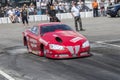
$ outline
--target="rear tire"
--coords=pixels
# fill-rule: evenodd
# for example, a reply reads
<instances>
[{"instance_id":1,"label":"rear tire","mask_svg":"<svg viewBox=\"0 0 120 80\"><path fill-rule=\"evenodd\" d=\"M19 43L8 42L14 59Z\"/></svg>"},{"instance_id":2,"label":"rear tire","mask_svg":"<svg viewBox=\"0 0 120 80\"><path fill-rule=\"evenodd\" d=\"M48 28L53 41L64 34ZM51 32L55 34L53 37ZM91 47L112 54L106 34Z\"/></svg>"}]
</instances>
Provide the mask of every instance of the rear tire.
<instances>
[{"instance_id":1,"label":"rear tire","mask_svg":"<svg viewBox=\"0 0 120 80\"><path fill-rule=\"evenodd\" d=\"M117 13L118 17L120 17L120 10L118 10Z\"/></svg>"},{"instance_id":2,"label":"rear tire","mask_svg":"<svg viewBox=\"0 0 120 80\"><path fill-rule=\"evenodd\" d=\"M115 15L110 15L111 17L115 17Z\"/></svg>"},{"instance_id":3,"label":"rear tire","mask_svg":"<svg viewBox=\"0 0 120 80\"><path fill-rule=\"evenodd\" d=\"M46 58L46 50L44 46L43 48L43 53Z\"/></svg>"}]
</instances>

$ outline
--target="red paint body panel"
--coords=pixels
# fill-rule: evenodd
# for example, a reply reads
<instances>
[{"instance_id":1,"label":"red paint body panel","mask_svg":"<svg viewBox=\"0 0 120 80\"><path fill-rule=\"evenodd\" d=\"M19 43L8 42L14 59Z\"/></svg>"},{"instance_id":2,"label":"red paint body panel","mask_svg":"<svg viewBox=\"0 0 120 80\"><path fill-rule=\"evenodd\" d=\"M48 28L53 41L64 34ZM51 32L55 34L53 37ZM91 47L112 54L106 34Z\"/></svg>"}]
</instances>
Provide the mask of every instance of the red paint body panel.
<instances>
[{"instance_id":1,"label":"red paint body panel","mask_svg":"<svg viewBox=\"0 0 120 80\"><path fill-rule=\"evenodd\" d=\"M27 30L24 32L23 33L24 41L24 45L28 47L29 51L30 52L31 52L38 55L43 56L43 55L49 58L54 58L58 59L63 58L69 58L80 57L89 56L90 47L89 45L85 47L83 47L83 43L87 41L89 41L84 36L73 30L64 30L58 29L54 31L43 33L45 34L41 35L41 27L45 27L44 26L47 28L46 26L52 26L50 27L51 29L55 26L54 25L62 26L65 24L59 23L44 23L40 24L36 27L30 28L32 29ZM54 47L55 49L51 49L50 50L50 46L51 44L58 45L58 47ZM55 50L57 48L61 48L56 50ZM62 47L63 49L63 50L61 49ZM53 48L53 46L51 47Z\"/></svg>"}]
</instances>

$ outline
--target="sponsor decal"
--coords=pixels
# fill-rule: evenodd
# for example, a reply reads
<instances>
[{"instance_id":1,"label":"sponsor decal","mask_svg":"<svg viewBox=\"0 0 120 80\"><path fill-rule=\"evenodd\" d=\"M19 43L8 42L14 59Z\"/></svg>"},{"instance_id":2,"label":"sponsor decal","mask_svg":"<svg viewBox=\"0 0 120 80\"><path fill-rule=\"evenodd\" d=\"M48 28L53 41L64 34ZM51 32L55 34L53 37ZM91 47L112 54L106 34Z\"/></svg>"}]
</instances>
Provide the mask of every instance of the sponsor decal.
<instances>
[{"instance_id":1,"label":"sponsor decal","mask_svg":"<svg viewBox=\"0 0 120 80\"><path fill-rule=\"evenodd\" d=\"M78 46L75 46L75 54L79 54L78 53L80 49L80 45L76 45Z\"/></svg>"},{"instance_id":2,"label":"sponsor decal","mask_svg":"<svg viewBox=\"0 0 120 80\"><path fill-rule=\"evenodd\" d=\"M53 36L56 37L58 36L54 34Z\"/></svg>"},{"instance_id":3,"label":"sponsor decal","mask_svg":"<svg viewBox=\"0 0 120 80\"><path fill-rule=\"evenodd\" d=\"M36 47L38 46L35 44L31 43L31 47L37 48Z\"/></svg>"},{"instance_id":4,"label":"sponsor decal","mask_svg":"<svg viewBox=\"0 0 120 80\"><path fill-rule=\"evenodd\" d=\"M80 45L75 45L77 46L68 46L67 48L70 52L72 55L77 54L78 54L78 53L80 50Z\"/></svg>"},{"instance_id":5,"label":"sponsor decal","mask_svg":"<svg viewBox=\"0 0 120 80\"><path fill-rule=\"evenodd\" d=\"M70 42L76 43L77 42L82 39L84 39L80 37L76 37L70 40Z\"/></svg>"},{"instance_id":6,"label":"sponsor decal","mask_svg":"<svg viewBox=\"0 0 120 80\"><path fill-rule=\"evenodd\" d=\"M74 51L73 46L68 46L67 49L71 52L69 53L74 54Z\"/></svg>"},{"instance_id":7,"label":"sponsor decal","mask_svg":"<svg viewBox=\"0 0 120 80\"><path fill-rule=\"evenodd\" d=\"M62 54L58 56L61 58L69 57L69 55L67 54Z\"/></svg>"},{"instance_id":8,"label":"sponsor decal","mask_svg":"<svg viewBox=\"0 0 120 80\"><path fill-rule=\"evenodd\" d=\"M48 42L41 38L38 40L46 46L48 45Z\"/></svg>"},{"instance_id":9,"label":"sponsor decal","mask_svg":"<svg viewBox=\"0 0 120 80\"><path fill-rule=\"evenodd\" d=\"M31 47L37 47L37 41L34 39L31 38L29 39Z\"/></svg>"},{"instance_id":10,"label":"sponsor decal","mask_svg":"<svg viewBox=\"0 0 120 80\"><path fill-rule=\"evenodd\" d=\"M37 43L37 41L35 39L31 38L28 40L33 43Z\"/></svg>"}]
</instances>

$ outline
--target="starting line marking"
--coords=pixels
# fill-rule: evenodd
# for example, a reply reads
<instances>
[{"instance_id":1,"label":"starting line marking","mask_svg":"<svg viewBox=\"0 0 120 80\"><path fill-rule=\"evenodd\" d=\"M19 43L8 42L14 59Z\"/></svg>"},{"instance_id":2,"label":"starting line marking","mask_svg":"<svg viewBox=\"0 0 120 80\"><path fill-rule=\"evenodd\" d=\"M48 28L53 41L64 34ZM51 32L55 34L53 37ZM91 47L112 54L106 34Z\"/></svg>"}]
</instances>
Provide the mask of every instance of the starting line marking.
<instances>
[{"instance_id":1,"label":"starting line marking","mask_svg":"<svg viewBox=\"0 0 120 80\"><path fill-rule=\"evenodd\" d=\"M110 40L98 41L96 42L105 42L103 43L108 42L115 42L120 41L120 39L115 39L117 40Z\"/></svg>"},{"instance_id":2,"label":"starting line marking","mask_svg":"<svg viewBox=\"0 0 120 80\"><path fill-rule=\"evenodd\" d=\"M0 74L6 78L6 79L11 80L16 80L13 78L12 77L1 70L0 69Z\"/></svg>"},{"instance_id":3,"label":"starting line marking","mask_svg":"<svg viewBox=\"0 0 120 80\"><path fill-rule=\"evenodd\" d=\"M93 52L90 53L97 56L103 56L103 54L100 54Z\"/></svg>"},{"instance_id":4,"label":"starting line marking","mask_svg":"<svg viewBox=\"0 0 120 80\"><path fill-rule=\"evenodd\" d=\"M113 42L120 41L120 39L116 40L110 40L100 41L96 41L96 43L103 44L111 46L118 47L120 48L120 46L118 45L106 43L107 42Z\"/></svg>"}]
</instances>

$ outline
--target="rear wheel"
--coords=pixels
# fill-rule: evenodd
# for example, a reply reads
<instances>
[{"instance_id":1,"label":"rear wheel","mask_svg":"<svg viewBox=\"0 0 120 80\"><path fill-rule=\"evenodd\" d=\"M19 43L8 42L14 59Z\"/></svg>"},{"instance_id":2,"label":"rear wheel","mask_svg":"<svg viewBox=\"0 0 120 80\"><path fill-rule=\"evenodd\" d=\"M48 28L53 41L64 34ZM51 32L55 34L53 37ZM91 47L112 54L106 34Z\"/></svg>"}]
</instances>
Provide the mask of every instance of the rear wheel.
<instances>
[{"instance_id":1,"label":"rear wheel","mask_svg":"<svg viewBox=\"0 0 120 80\"><path fill-rule=\"evenodd\" d=\"M118 17L120 17L120 10L118 10L117 13Z\"/></svg>"},{"instance_id":2,"label":"rear wheel","mask_svg":"<svg viewBox=\"0 0 120 80\"><path fill-rule=\"evenodd\" d=\"M26 44L28 53L31 53L31 50L29 45L27 41L27 46Z\"/></svg>"},{"instance_id":3,"label":"rear wheel","mask_svg":"<svg viewBox=\"0 0 120 80\"><path fill-rule=\"evenodd\" d=\"M30 51L30 48L26 37L24 37L24 44L27 48L28 53L32 53Z\"/></svg>"},{"instance_id":4,"label":"rear wheel","mask_svg":"<svg viewBox=\"0 0 120 80\"><path fill-rule=\"evenodd\" d=\"M115 17L115 15L110 15L111 17Z\"/></svg>"}]
</instances>

